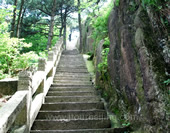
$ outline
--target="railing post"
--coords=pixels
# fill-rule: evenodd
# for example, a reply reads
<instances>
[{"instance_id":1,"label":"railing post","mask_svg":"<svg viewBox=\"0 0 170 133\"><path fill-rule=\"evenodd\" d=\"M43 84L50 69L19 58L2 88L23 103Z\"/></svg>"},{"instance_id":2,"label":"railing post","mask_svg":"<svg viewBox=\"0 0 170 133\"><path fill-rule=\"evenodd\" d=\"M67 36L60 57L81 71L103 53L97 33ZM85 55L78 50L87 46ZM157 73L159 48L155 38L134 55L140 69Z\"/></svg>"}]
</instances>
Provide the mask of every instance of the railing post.
<instances>
[{"instance_id":1,"label":"railing post","mask_svg":"<svg viewBox=\"0 0 170 133\"><path fill-rule=\"evenodd\" d=\"M50 61L54 62L54 64L55 66L55 63L54 56L55 58L54 53L53 51L49 51L48 54L48 61ZM54 70L54 66L53 66L52 70L49 72L48 77L52 77L53 75Z\"/></svg>"},{"instance_id":2,"label":"railing post","mask_svg":"<svg viewBox=\"0 0 170 133\"><path fill-rule=\"evenodd\" d=\"M39 58L38 63L38 71L45 71L46 67L46 59L42 58Z\"/></svg>"},{"instance_id":3,"label":"railing post","mask_svg":"<svg viewBox=\"0 0 170 133\"><path fill-rule=\"evenodd\" d=\"M54 52L53 51L49 51L48 54L48 61L53 61L54 59Z\"/></svg>"},{"instance_id":4,"label":"railing post","mask_svg":"<svg viewBox=\"0 0 170 133\"><path fill-rule=\"evenodd\" d=\"M52 50L53 50L55 56L56 54L57 56L57 47L55 45Z\"/></svg>"},{"instance_id":5,"label":"railing post","mask_svg":"<svg viewBox=\"0 0 170 133\"><path fill-rule=\"evenodd\" d=\"M19 73L18 89L18 91L23 90L30 90L31 89L32 77L32 73L28 71L23 71Z\"/></svg>"},{"instance_id":6,"label":"railing post","mask_svg":"<svg viewBox=\"0 0 170 133\"><path fill-rule=\"evenodd\" d=\"M39 58L38 65L38 71L44 71L45 73L46 67L47 62L46 59L42 58ZM38 93L43 93L44 91L44 87L46 80L47 77L45 77L43 81L40 85L38 89L37 88Z\"/></svg>"},{"instance_id":7,"label":"railing post","mask_svg":"<svg viewBox=\"0 0 170 133\"><path fill-rule=\"evenodd\" d=\"M15 120L15 125L20 127L24 125L26 126L24 130L26 130L23 132L29 132L30 128L30 113L31 109L32 97L32 73L27 71L23 71L19 73L18 87L18 91L27 90L28 92L26 101L25 106L21 112L17 117L16 122ZM16 133L19 132L21 131L16 131Z\"/></svg>"}]
</instances>

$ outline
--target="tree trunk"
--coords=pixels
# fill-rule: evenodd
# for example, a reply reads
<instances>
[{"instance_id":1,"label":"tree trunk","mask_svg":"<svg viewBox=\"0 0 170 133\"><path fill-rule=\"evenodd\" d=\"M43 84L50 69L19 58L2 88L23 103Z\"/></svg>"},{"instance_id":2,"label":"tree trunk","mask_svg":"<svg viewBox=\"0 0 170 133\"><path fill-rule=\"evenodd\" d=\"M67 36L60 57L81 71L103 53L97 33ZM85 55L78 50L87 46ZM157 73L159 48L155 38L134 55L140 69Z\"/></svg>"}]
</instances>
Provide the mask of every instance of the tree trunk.
<instances>
[{"instance_id":1,"label":"tree trunk","mask_svg":"<svg viewBox=\"0 0 170 133\"><path fill-rule=\"evenodd\" d=\"M62 24L62 28L61 26L59 36L61 37L62 36L63 26Z\"/></svg>"},{"instance_id":2,"label":"tree trunk","mask_svg":"<svg viewBox=\"0 0 170 133\"><path fill-rule=\"evenodd\" d=\"M63 37L63 42L66 50L66 39L67 41L66 36L66 32L67 28L66 30L67 18L67 9L66 7L64 16L63 20L64 18L63 23L64 30Z\"/></svg>"},{"instance_id":3,"label":"tree trunk","mask_svg":"<svg viewBox=\"0 0 170 133\"><path fill-rule=\"evenodd\" d=\"M13 12L13 18L11 24L11 32L10 37L14 37L15 24L16 16L17 2L17 0L14 1L14 7L15 5Z\"/></svg>"},{"instance_id":4,"label":"tree trunk","mask_svg":"<svg viewBox=\"0 0 170 133\"><path fill-rule=\"evenodd\" d=\"M53 0L53 6L51 14L51 17L49 30L48 39L47 45L47 49L48 51L50 47L51 49L51 44L53 36L53 32L55 19L53 18L55 18L56 4L56 0Z\"/></svg>"},{"instance_id":5,"label":"tree trunk","mask_svg":"<svg viewBox=\"0 0 170 133\"><path fill-rule=\"evenodd\" d=\"M66 24L64 24L64 29L63 38L63 42L66 50Z\"/></svg>"},{"instance_id":6,"label":"tree trunk","mask_svg":"<svg viewBox=\"0 0 170 133\"><path fill-rule=\"evenodd\" d=\"M20 34L22 31L22 27L24 15L25 15L26 7L25 7L23 12L22 15L20 24L19 31L19 39L20 37L21 34Z\"/></svg>"},{"instance_id":7,"label":"tree trunk","mask_svg":"<svg viewBox=\"0 0 170 133\"><path fill-rule=\"evenodd\" d=\"M62 7L61 8L60 16L61 18L61 23L60 34L60 38L62 36L63 26L63 18Z\"/></svg>"},{"instance_id":8,"label":"tree trunk","mask_svg":"<svg viewBox=\"0 0 170 133\"><path fill-rule=\"evenodd\" d=\"M16 35L17 38L19 38L20 34L19 36L20 31L21 19L23 6L24 4L24 0L21 1L20 9L17 22Z\"/></svg>"},{"instance_id":9,"label":"tree trunk","mask_svg":"<svg viewBox=\"0 0 170 133\"><path fill-rule=\"evenodd\" d=\"M81 14L80 3L81 5L80 0L78 0L78 18L79 26L79 30L80 38L79 36L80 40L80 45L79 50L81 54L83 51L83 43L82 32L81 19Z\"/></svg>"}]
</instances>

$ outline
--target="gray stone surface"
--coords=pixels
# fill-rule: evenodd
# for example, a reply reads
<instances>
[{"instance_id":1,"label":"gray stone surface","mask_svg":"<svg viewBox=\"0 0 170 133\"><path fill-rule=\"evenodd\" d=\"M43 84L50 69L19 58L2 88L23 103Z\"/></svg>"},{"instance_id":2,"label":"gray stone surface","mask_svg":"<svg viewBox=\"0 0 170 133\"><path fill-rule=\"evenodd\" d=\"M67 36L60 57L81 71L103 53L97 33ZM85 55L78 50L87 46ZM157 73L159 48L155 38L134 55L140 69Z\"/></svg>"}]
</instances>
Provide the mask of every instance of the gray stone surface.
<instances>
[{"instance_id":1,"label":"gray stone surface","mask_svg":"<svg viewBox=\"0 0 170 133\"><path fill-rule=\"evenodd\" d=\"M77 87L73 86L75 87L63 86L59 86L61 87L51 87L50 91L57 91L55 92L60 91L58 92L65 91L94 91L92 87L84 87L80 86L82 87L76 86Z\"/></svg>"},{"instance_id":2,"label":"gray stone surface","mask_svg":"<svg viewBox=\"0 0 170 133\"><path fill-rule=\"evenodd\" d=\"M90 80L90 75L85 67L85 63L82 57L78 53L78 52L74 50L72 51L64 51L61 59L59 63L59 67L55 75L53 84L50 89L45 98L45 102L42 106L37 118L34 123L32 127L32 132L39 130L43 131L45 130L49 130L48 133L51 130L56 130L56 132L60 132L62 130L71 130L76 129L75 132L79 132L79 129L83 130L88 129L92 131L94 129L98 129L109 128L105 131L108 131L111 126L111 121L107 118L107 114L104 108L104 104L101 99L97 94L95 89ZM81 69L78 65L81 64ZM68 57L72 55L72 58ZM103 132L104 130L100 130Z\"/></svg>"},{"instance_id":3,"label":"gray stone surface","mask_svg":"<svg viewBox=\"0 0 170 133\"><path fill-rule=\"evenodd\" d=\"M95 96L96 92L95 94L95 91L90 91L92 90L88 91L82 90L84 91L59 91L61 92L55 91L49 91L47 95L48 96Z\"/></svg>"},{"instance_id":4,"label":"gray stone surface","mask_svg":"<svg viewBox=\"0 0 170 133\"><path fill-rule=\"evenodd\" d=\"M34 129L39 130L60 130L77 129L91 129L110 128L111 124L110 126L110 122L107 118L106 120L104 119L99 119L95 120L91 119L87 120L70 120L66 119L64 120L36 120L32 128L34 131Z\"/></svg>"},{"instance_id":5,"label":"gray stone surface","mask_svg":"<svg viewBox=\"0 0 170 133\"><path fill-rule=\"evenodd\" d=\"M17 116L24 110L24 109L26 105L26 103L28 91L19 91L15 93L12 97L0 110L0 133L5 133L10 129L14 122L16 118L19 119L21 118ZM24 118L23 116L22 121L20 121L20 125L21 123L24 124L21 122L26 122L27 121L25 117ZM24 116L24 111L23 114Z\"/></svg>"},{"instance_id":6,"label":"gray stone surface","mask_svg":"<svg viewBox=\"0 0 170 133\"><path fill-rule=\"evenodd\" d=\"M97 72L98 68L98 64L102 62L102 56L101 52L102 54L104 40L101 40L98 45L96 51L95 63L94 63L96 71L96 75L94 76L96 76L95 81L95 83L97 86L100 85L100 78L101 74L98 70Z\"/></svg>"},{"instance_id":7,"label":"gray stone surface","mask_svg":"<svg viewBox=\"0 0 170 133\"><path fill-rule=\"evenodd\" d=\"M141 132L166 132L169 130L168 127L169 116L167 109L169 105L169 98L167 98L169 87L165 85L163 85L163 81L169 78L168 73L169 75L170 61L168 64L166 61L166 56L164 56L163 51L164 51L162 45L168 46L168 39L168 35L162 24L158 18L159 14L156 13L155 10L150 7L144 10L139 0L131 0L127 1L121 0L119 6L115 6L110 15L108 24L109 24L110 50L108 57L108 70L110 82L103 89L108 95L107 99L109 99L110 107L114 112L118 112L118 117L121 119L128 120L132 124L135 130L141 130ZM164 45L162 42L163 38L167 38L164 41ZM131 10L133 4L134 10Z\"/></svg>"},{"instance_id":8,"label":"gray stone surface","mask_svg":"<svg viewBox=\"0 0 170 133\"><path fill-rule=\"evenodd\" d=\"M45 101L47 103L62 102L80 102L78 103L83 102L96 102L100 101L100 98L96 96L46 96Z\"/></svg>"},{"instance_id":9,"label":"gray stone surface","mask_svg":"<svg viewBox=\"0 0 170 133\"><path fill-rule=\"evenodd\" d=\"M89 103L85 102L84 103L80 102L82 103L74 102L68 102L64 103L64 102L62 103L47 103L43 104L41 110L46 110L47 112L47 110L51 111L54 110L52 111L61 110L84 110L99 109L104 109L104 106L103 102L87 102Z\"/></svg>"},{"instance_id":10,"label":"gray stone surface","mask_svg":"<svg viewBox=\"0 0 170 133\"><path fill-rule=\"evenodd\" d=\"M38 65L38 71L45 71L46 67L46 59L43 58L39 58Z\"/></svg>"},{"instance_id":11,"label":"gray stone surface","mask_svg":"<svg viewBox=\"0 0 170 133\"><path fill-rule=\"evenodd\" d=\"M10 79L8 80L0 80L0 93L2 93L4 95L13 95L17 90L18 83L18 79L12 79L14 80Z\"/></svg>"},{"instance_id":12,"label":"gray stone surface","mask_svg":"<svg viewBox=\"0 0 170 133\"><path fill-rule=\"evenodd\" d=\"M37 117L37 119L45 119L50 118L55 120L58 116L58 119L68 119L66 118L75 119L107 119L107 114L105 110L97 110L93 109L95 110L73 110L61 111L63 110L59 111L40 111Z\"/></svg>"},{"instance_id":13,"label":"gray stone surface","mask_svg":"<svg viewBox=\"0 0 170 133\"><path fill-rule=\"evenodd\" d=\"M39 131L31 131L31 133L121 133L119 132L115 132L115 129L107 128L109 129L106 128L104 129L86 129L72 130L47 130L41 131L43 130Z\"/></svg>"}]
</instances>

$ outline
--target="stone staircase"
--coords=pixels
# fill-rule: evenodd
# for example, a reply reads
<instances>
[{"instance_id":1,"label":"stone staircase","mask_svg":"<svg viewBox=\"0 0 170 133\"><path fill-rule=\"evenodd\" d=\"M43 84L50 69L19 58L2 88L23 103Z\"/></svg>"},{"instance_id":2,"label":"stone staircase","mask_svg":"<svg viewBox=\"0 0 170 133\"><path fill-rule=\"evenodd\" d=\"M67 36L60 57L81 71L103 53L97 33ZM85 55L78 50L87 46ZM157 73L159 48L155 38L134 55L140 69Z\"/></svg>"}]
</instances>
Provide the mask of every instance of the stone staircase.
<instances>
[{"instance_id":1,"label":"stone staircase","mask_svg":"<svg viewBox=\"0 0 170 133\"><path fill-rule=\"evenodd\" d=\"M71 133L112 133L114 132L111 127L111 123L107 116L107 114L104 108L104 104L99 97L96 92L90 80L90 76L87 70L83 57L75 50L71 51L64 51L62 55L54 78L54 82L49 91L45 99L45 103L43 104L35 121L31 129L31 133Z\"/></svg>"}]
</instances>

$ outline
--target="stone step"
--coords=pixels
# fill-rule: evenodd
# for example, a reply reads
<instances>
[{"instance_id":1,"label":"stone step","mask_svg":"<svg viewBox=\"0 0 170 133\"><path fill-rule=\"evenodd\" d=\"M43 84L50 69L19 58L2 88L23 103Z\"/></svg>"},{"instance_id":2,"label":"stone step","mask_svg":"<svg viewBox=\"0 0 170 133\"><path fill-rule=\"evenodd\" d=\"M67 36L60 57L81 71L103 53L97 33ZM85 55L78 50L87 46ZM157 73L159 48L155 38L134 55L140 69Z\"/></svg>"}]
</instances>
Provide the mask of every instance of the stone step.
<instances>
[{"instance_id":1,"label":"stone step","mask_svg":"<svg viewBox=\"0 0 170 133\"><path fill-rule=\"evenodd\" d=\"M84 73L78 72L56 72L55 76L56 75L64 75L62 76L67 75L65 76L70 75L71 75L75 76L73 75L77 76L76 75L80 76L78 75L85 76L89 76L91 75L87 72L82 72Z\"/></svg>"},{"instance_id":2,"label":"stone step","mask_svg":"<svg viewBox=\"0 0 170 133\"><path fill-rule=\"evenodd\" d=\"M61 58L62 59L77 59L82 60L83 58L83 56L81 55L69 55L71 56L66 55L62 55Z\"/></svg>"},{"instance_id":3,"label":"stone step","mask_svg":"<svg viewBox=\"0 0 170 133\"><path fill-rule=\"evenodd\" d=\"M75 54L73 55L69 54L71 55L62 54L61 58L62 57L71 57L69 58L73 57L71 58L79 57L83 57L83 55L79 53L76 55Z\"/></svg>"},{"instance_id":4,"label":"stone step","mask_svg":"<svg viewBox=\"0 0 170 133\"><path fill-rule=\"evenodd\" d=\"M58 66L58 67L62 67L60 66L64 67L62 66L67 67L65 66L77 67L84 66L85 68L86 64L84 63L78 63L74 62L72 63L68 63L64 65L63 65L64 63L64 62L60 64L60 62Z\"/></svg>"},{"instance_id":5,"label":"stone step","mask_svg":"<svg viewBox=\"0 0 170 133\"><path fill-rule=\"evenodd\" d=\"M76 55L61 55L61 59L66 58L74 59L74 58L78 59L82 59L84 57L80 54Z\"/></svg>"},{"instance_id":6,"label":"stone step","mask_svg":"<svg viewBox=\"0 0 170 133\"><path fill-rule=\"evenodd\" d=\"M87 89L85 88L93 88L94 90L94 86L92 85L80 85L82 86L76 85L71 85L73 86L69 85L65 86L64 84L64 86L60 85L62 86L57 86L54 84L52 84L51 87L54 88L52 87L57 88L69 88L67 89L72 88L81 88L79 89L83 88Z\"/></svg>"},{"instance_id":7,"label":"stone step","mask_svg":"<svg viewBox=\"0 0 170 133\"><path fill-rule=\"evenodd\" d=\"M89 82L81 81L77 82L73 81L67 82L62 81L64 82L60 81L55 82L57 81L53 81L53 86L60 85L64 86L65 85L72 85L70 86L75 85L92 85L92 82L88 81Z\"/></svg>"},{"instance_id":8,"label":"stone step","mask_svg":"<svg viewBox=\"0 0 170 133\"><path fill-rule=\"evenodd\" d=\"M66 66L61 65L56 68L58 69L87 69L87 67L85 66L72 66L64 65Z\"/></svg>"},{"instance_id":9,"label":"stone step","mask_svg":"<svg viewBox=\"0 0 170 133\"><path fill-rule=\"evenodd\" d=\"M79 53L80 54L74 55L76 54L73 55L69 54L71 55L62 54L61 57L62 58L66 57L71 58L83 58L83 55Z\"/></svg>"},{"instance_id":10,"label":"stone step","mask_svg":"<svg viewBox=\"0 0 170 133\"><path fill-rule=\"evenodd\" d=\"M74 88L92 88L94 86L91 84L79 84L75 85L70 83L71 84L58 84L54 83L56 84L52 84L51 87L61 87Z\"/></svg>"},{"instance_id":11,"label":"stone step","mask_svg":"<svg viewBox=\"0 0 170 133\"><path fill-rule=\"evenodd\" d=\"M98 119L94 120L96 119L90 120L69 120L65 119L67 120L35 120L33 126L32 125L32 130L61 130L78 129L91 129L106 128L110 128L111 126L110 120L106 119Z\"/></svg>"},{"instance_id":12,"label":"stone step","mask_svg":"<svg viewBox=\"0 0 170 133\"><path fill-rule=\"evenodd\" d=\"M74 83L53 83L52 87L53 86L67 86L65 87L70 86L74 86L72 87L77 86L81 86L79 87L83 86L87 86L85 85L90 86L92 86L92 83L86 83L82 82L76 83L72 82Z\"/></svg>"},{"instance_id":13,"label":"stone step","mask_svg":"<svg viewBox=\"0 0 170 133\"><path fill-rule=\"evenodd\" d=\"M100 98L96 96L46 96L45 98L45 102L48 103L63 102L96 102L100 101Z\"/></svg>"},{"instance_id":14,"label":"stone step","mask_svg":"<svg viewBox=\"0 0 170 133\"><path fill-rule=\"evenodd\" d=\"M79 87L63 87L59 86L61 87L52 87L48 90L51 91L60 91L58 92L63 91L94 91L95 93L95 89L91 87L86 88L88 87L81 88Z\"/></svg>"},{"instance_id":15,"label":"stone step","mask_svg":"<svg viewBox=\"0 0 170 133\"><path fill-rule=\"evenodd\" d=\"M49 91L47 94L47 96L94 96L97 94L93 91L58 91L60 92L56 91Z\"/></svg>"},{"instance_id":16,"label":"stone step","mask_svg":"<svg viewBox=\"0 0 170 133\"><path fill-rule=\"evenodd\" d=\"M90 81L91 83L91 78L90 77L84 78L86 77L82 78L78 78L68 77L54 77L54 81L62 80L66 80L69 81L69 80L74 81Z\"/></svg>"},{"instance_id":17,"label":"stone step","mask_svg":"<svg viewBox=\"0 0 170 133\"><path fill-rule=\"evenodd\" d=\"M75 70L71 70L67 69L69 70L57 70L56 73L71 73L75 74L80 73L85 74L89 74L87 70L81 70L83 71Z\"/></svg>"},{"instance_id":18,"label":"stone step","mask_svg":"<svg viewBox=\"0 0 170 133\"><path fill-rule=\"evenodd\" d=\"M79 74L70 75L72 74L63 75L60 73L61 74L57 74L54 76L54 80L56 78L66 78L79 79L90 79L90 75L89 74L85 74L77 75Z\"/></svg>"},{"instance_id":19,"label":"stone step","mask_svg":"<svg viewBox=\"0 0 170 133\"><path fill-rule=\"evenodd\" d=\"M33 131L33 130L29 133L122 133L120 132L114 132L116 131L112 128L105 128L101 129L84 129L70 130L39 130L35 131L37 130Z\"/></svg>"},{"instance_id":20,"label":"stone step","mask_svg":"<svg viewBox=\"0 0 170 133\"><path fill-rule=\"evenodd\" d=\"M70 79L72 81L91 81L91 78L89 77L85 78L87 77L78 78L77 76L77 78L69 77L70 76L66 77L62 76L63 77L59 76L58 77L54 77L54 81L63 80L64 81L68 81L69 83Z\"/></svg>"},{"instance_id":21,"label":"stone step","mask_svg":"<svg viewBox=\"0 0 170 133\"><path fill-rule=\"evenodd\" d=\"M81 79L83 80L69 80L57 79L59 80L54 79L53 82L67 83L69 82L76 83L82 82L87 83L92 83L92 82L85 80Z\"/></svg>"},{"instance_id":22,"label":"stone step","mask_svg":"<svg viewBox=\"0 0 170 133\"><path fill-rule=\"evenodd\" d=\"M43 119L52 120L50 119L54 120L58 120L67 119L71 120L78 119L84 120L91 119L107 119L107 114L105 110L69 110L65 111L40 111L36 119Z\"/></svg>"},{"instance_id":23,"label":"stone step","mask_svg":"<svg viewBox=\"0 0 170 133\"><path fill-rule=\"evenodd\" d=\"M63 68L58 68L56 72L67 72L78 73L82 72L80 73L87 73L88 72L87 69L71 69L65 68L67 69Z\"/></svg>"},{"instance_id":24,"label":"stone step","mask_svg":"<svg viewBox=\"0 0 170 133\"><path fill-rule=\"evenodd\" d=\"M59 64L63 64L68 63L66 64L71 64L76 65L74 64L80 65L84 64L85 66L85 61L83 61L72 59L74 60L66 59L61 59L59 63Z\"/></svg>"},{"instance_id":25,"label":"stone step","mask_svg":"<svg viewBox=\"0 0 170 133\"><path fill-rule=\"evenodd\" d=\"M79 50L73 49L75 50L64 50L62 53L62 55L70 55L68 56L73 55L80 55L78 51Z\"/></svg>"},{"instance_id":26,"label":"stone step","mask_svg":"<svg viewBox=\"0 0 170 133\"><path fill-rule=\"evenodd\" d=\"M84 62L82 63L86 62L82 59L84 58L78 57L72 58L66 57L62 57L61 59L60 57L60 62L68 61L69 62Z\"/></svg>"},{"instance_id":27,"label":"stone step","mask_svg":"<svg viewBox=\"0 0 170 133\"><path fill-rule=\"evenodd\" d=\"M92 76L87 72L82 72L84 73L78 72L73 72L75 73L71 72L56 72L55 76L66 76L79 77L87 77L90 76L88 77Z\"/></svg>"},{"instance_id":28,"label":"stone step","mask_svg":"<svg viewBox=\"0 0 170 133\"><path fill-rule=\"evenodd\" d=\"M68 66L72 65L70 66L75 66L79 65L83 66L87 65L83 62L72 61L70 63L69 60L64 60L66 61L60 61L59 66L66 63Z\"/></svg>"},{"instance_id":29,"label":"stone step","mask_svg":"<svg viewBox=\"0 0 170 133\"><path fill-rule=\"evenodd\" d=\"M87 102L89 103L85 102L87 103L83 102L85 103L80 102L82 103L76 102L68 102L64 103L46 103L42 105L41 110L52 111L63 110L61 111L68 110L85 110L100 109L104 109L104 103L102 102Z\"/></svg>"},{"instance_id":30,"label":"stone step","mask_svg":"<svg viewBox=\"0 0 170 133\"><path fill-rule=\"evenodd\" d=\"M64 64L60 64L59 63L58 68L86 68L86 65L83 64L79 65L81 64L77 65L70 65Z\"/></svg>"}]
</instances>

